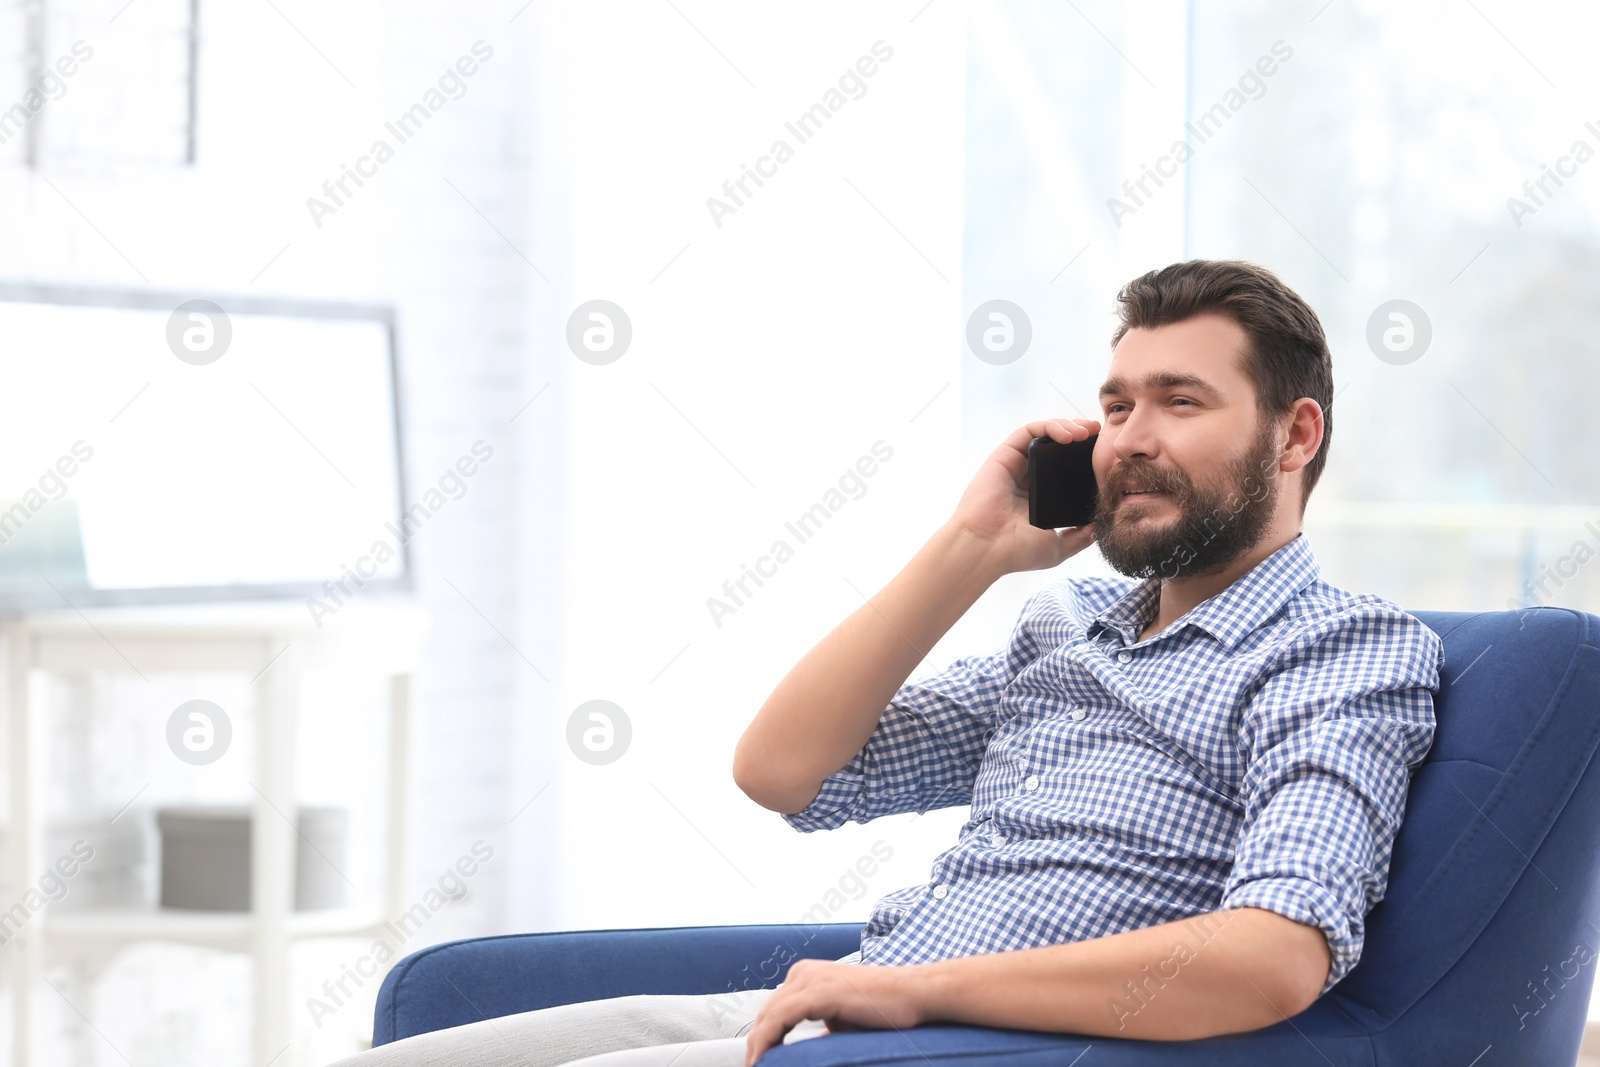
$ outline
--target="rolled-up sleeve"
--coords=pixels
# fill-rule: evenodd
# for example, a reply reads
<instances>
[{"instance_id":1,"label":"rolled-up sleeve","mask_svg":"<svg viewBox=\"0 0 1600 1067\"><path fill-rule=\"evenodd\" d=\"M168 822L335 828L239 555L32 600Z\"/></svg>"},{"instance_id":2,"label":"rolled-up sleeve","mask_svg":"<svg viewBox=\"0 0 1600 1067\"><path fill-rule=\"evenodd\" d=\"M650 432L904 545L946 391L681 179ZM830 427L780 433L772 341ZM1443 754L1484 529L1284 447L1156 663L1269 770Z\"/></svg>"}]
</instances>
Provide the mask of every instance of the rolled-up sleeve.
<instances>
[{"instance_id":1,"label":"rolled-up sleeve","mask_svg":"<svg viewBox=\"0 0 1600 1067\"><path fill-rule=\"evenodd\" d=\"M1222 907L1257 906L1322 930L1333 957L1324 992L1345 976L1361 957L1365 915L1385 896L1393 841L1403 818L1410 776L1431 748L1435 730L1433 699L1443 658L1442 641L1429 627L1384 600L1324 620L1289 643L1286 655L1292 666L1268 677L1246 709L1240 743L1247 768L1242 793L1244 815L1233 868L1224 888Z\"/></svg>"},{"instance_id":2,"label":"rolled-up sleeve","mask_svg":"<svg viewBox=\"0 0 1600 1067\"><path fill-rule=\"evenodd\" d=\"M838 827L849 821L864 823L885 815L914 811L922 812L967 803L990 737L1003 692L1020 671L1041 653L1038 637L1027 624L1039 593L1025 601L1006 646L990 655L962 657L931 677L903 684L894 695L864 747L839 770L824 780L816 797L804 811L781 816L796 830L807 832Z\"/></svg>"}]
</instances>

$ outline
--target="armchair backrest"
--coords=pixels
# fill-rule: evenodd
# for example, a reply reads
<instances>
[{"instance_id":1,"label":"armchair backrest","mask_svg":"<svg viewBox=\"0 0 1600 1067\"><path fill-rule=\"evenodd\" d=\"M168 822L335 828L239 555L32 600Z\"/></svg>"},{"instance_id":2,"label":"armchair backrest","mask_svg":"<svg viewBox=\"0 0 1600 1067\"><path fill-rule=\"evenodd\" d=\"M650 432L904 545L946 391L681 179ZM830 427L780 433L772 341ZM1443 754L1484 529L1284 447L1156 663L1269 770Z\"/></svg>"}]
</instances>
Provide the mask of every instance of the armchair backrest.
<instances>
[{"instance_id":1,"label":"armchair backrest","mask_svg":"<svg viewBox=\"0 0 1600 1067\"><path fill-rule=\"evenodd\" d=\"M1423 1030L1426 1019L1447 1027L1465 1008L1503 1015L1509 1032L1553 1024L1570 1033L1573 1018L1585 1016L1600 942L1596 892L1600 870L1595 828L1600 825L1600 769L1593 766L1600 733L1600 617L1556 607L1484 613L1418 611L1413 614L1444 638L1445 658L1436 705L1438 727L1433 749L1413 778L1385 898L1369 916L1363 957L1357 967L1324 998L1373 1029Z\"/></svg>"}]
</instances>

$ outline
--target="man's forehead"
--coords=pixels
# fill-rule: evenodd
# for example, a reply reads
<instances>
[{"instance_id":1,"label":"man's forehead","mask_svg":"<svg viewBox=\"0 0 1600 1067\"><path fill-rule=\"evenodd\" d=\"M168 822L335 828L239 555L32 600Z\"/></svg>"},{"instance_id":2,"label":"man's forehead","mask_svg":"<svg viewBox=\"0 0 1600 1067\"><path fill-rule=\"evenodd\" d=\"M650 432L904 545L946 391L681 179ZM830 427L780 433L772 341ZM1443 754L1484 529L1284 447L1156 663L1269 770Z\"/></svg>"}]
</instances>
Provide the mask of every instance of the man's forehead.
<instances>
[{"instance_id":1,"label":"man's forehead","mask_svg":"<svg viewBox=\"0 0 1600 1067\"><path fill-rule=\"evenodd\" d=\"M1100 397L1170 389L1189 389L1219 398L1240 390L1249 383L1249 376L1243 365L1242 350L1248 339L1239 325L1226 317L1207 315L1155 328L1128 329L1114 350L1107 379L1100 388Z\"/></svg>"},{"instance_id":2,"label":"man's forehead","mask_svg":"<svg viewBox=\"0 0 1600 1067\"><path fill-rule=\"evenodd\" d=\"M1142 375L1126 376L1114 373L1100 387L1099 394L1102 398L1107 396L1172 389L1186 389L1219 398L1226 394L1223 389L1206 378L1189 371L1169 370L1155 370Z\"/></svg>"}]
</instances>

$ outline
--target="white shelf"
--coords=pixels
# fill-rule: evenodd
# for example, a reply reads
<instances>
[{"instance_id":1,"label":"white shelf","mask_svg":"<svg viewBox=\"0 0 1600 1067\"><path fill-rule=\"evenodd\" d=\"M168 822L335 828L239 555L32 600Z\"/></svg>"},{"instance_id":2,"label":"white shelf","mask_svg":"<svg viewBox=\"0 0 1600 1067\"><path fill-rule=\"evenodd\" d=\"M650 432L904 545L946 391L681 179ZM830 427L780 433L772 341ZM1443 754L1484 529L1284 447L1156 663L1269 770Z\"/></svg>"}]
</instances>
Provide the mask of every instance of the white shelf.
<instances>
[{"instance_id":1,"label":"white shelf","mask_svg":"<svg viewBox=\"0 0 1600 1067\"><path fill-rule=\"evenodd\" d=\"M132 907L62 912L47 916L43 925L49 939L108 942L151 940L174 941L248 950L259 921L251 912L217 912L149 907ZM382 930L386 917L381 905L366 906L291 913L284 927L289 938L361 936Z\"/></svg>"},{"instance_id":2,"label":"white shelf","mask_svg":"<svg viewBox=\"0 0 1600 1067\"><path fill-rule=\"evenodd\" d=\"M95 671L232 671L248 677L256 689L251 848L251 911L215 913L147 907L49 909L5 946L11 1001L11 1063L16 1067L36 1067L41 1029L35 1007L48 943L69 942L88 952L149 940L198 944L247 953L252 959L252 1061L304 1067L292 1040L296 1015L291 999L290 948L300 938L377 935L407 907L405 844L413 670L429 614L410 599L371 597L348 605L321 627L298 604L252 603L28 612L0 617L0 716L7 737L3 782L11 804L5 847L10 885L37 886L45 872L45 782L51 764L44 676ZM322 669L376 674L389 677L388 826L382 905L294 912L295 827L280 814L295 807L296 735L300 696L306 672Z\"/></svg>"}]
</instances>

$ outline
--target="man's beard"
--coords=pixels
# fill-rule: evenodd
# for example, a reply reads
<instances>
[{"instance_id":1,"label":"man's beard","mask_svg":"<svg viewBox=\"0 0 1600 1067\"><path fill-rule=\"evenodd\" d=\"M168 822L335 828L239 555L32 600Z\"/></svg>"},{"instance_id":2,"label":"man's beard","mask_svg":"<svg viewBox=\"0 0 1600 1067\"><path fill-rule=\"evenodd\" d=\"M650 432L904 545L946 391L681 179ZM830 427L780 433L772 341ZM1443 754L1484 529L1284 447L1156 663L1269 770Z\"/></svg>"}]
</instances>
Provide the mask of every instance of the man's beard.
<instances>
[{"instance_id":1,"label":"man's beard","mask_svg":"<svg viewBox=\"0 0 1600 1067\"><path fill-rule=\"evenodd\" d=\"M1275 459L1277 448L1274 421L1258 415L1260 426L1252 444L1222 475L1220 484L1197 487L1182 471L1143 463L1119 466L1107 480L1116 490L1101 490L1093 520L1097 544L1108 563L1118 572L1135 579L1191 577L1219 570L1260 541L1273 517L1279 489ZM1121 483L1129 482L1166 493L1177 513L1175 518L1140 519L1167 506L1168 500L1124 504Z\"/></svg>"}]
</instances>

